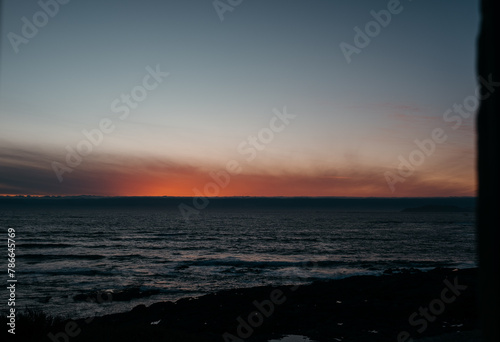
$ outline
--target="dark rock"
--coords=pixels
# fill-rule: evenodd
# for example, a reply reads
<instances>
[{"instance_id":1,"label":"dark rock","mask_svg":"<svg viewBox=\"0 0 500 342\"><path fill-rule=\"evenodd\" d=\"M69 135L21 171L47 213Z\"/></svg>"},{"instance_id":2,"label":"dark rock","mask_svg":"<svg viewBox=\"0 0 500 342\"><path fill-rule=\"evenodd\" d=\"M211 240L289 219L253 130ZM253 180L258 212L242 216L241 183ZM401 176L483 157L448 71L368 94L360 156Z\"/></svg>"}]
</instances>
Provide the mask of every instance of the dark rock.
<instances>
[{"instance_id":1,"label":"dark rock","mask_svg":"<svg viewBox=\"0 0 500 342\"><path fill-rule=\"evenodd\" d=\"M82 320L77 321L83 332L72 341L181 341L223 341L223 334L228 333L238 337L237 329L241 321L248 322L249 317L259 321L252 334L243 341L263 341L289 334L305 335L319 342L340 339L344 341L379 341L396 340L399 332L407 330L413 339L461 331L477 329L476 288L477 269L457 270L441 268L426 272L421 272L415 269L395 269L385 271L394 273L380 276L358 276L337 280L319 281L309 285L272 287L268 286L229 290L194 298L184 298L175 302L156 303L148 307L141 305L126 313L109 315L96 318L88 325ZM410 315L435 300L440 300L441 293L446 286L445 280L453 284L454 282L467 287L453 302L446 304L444 311L420 333L408 321ZM273 294L278 293L280 304L274 304L271 311L269 304ZM264 312L256 316L259 305Z\"/></svg>"}]
</instances>

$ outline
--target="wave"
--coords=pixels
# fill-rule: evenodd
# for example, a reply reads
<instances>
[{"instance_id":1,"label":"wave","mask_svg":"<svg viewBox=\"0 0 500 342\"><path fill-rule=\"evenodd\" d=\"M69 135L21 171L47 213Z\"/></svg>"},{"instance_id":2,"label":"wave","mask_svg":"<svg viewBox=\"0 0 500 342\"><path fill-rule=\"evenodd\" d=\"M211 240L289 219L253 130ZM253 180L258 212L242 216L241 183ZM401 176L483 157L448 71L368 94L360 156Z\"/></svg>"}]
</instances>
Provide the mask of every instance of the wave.
<instances>
[{"instance_id":1,"label":"wave","mask_svg":"<svg viewBox=\"0 0 500 342\"><path fill-rule=\"evenodd\" d=\"M151 257L139 254L130 254L126 255L118 255L110 256L109 259L112 260L123 261L127 261L130 259L134 259L138 258L143 259L151 259Z\"/></svg>"},{"instance_id":2,"label":"wave","mask_svg":"<svg viewBox=\"0 0 500 342\"><path fill-rule=\"evenodd\" d=\"M26 249L33 248L63 248L72 247L75 245L63 243L24 243L16 245L20 248Z\"/></svg>"},{"instance_id":3,"label":"wave","mask_svg":"<svg viewBox=\"0 0 500 342\"><path fill-rule=\"evenodd\" d=\"M118 290L94 291L87 293L83 293L73 296L74 301L87 301L92 302L119 301L129 301L133 299L148 297L160 293L160 290L154 289L143 289L140 287L129 287L124 289Z\"/></svg>"},{"instance_id":4,"label":"wave","mask_svg":"<svg viewBox=\"0 0 500 342\"><path fill-rule=\"evenodd\" d=\"M306 269L319 268L356 267L380 269L386 267L397 265L400 267L429 267L443 265L443 261L419 260L376 260L372 261L350 260L315 260L293 261L252 261L230 258L225 259L213 259L205 260L185 261L181 262L175 267L177 270L186 269L192 266L197 266L234 267L251 269L254 268L267 269L290 268L302 268ZM449 264L454 263L451 260Z\"/></svg>"},{"instance_id":5,"label":"wave","mask_svg":"<svg viewBox=\"0 0 500 342\"><path fill-rule=\"evenodd\" d=\"M86 255L66 254L19 254L18 257L19 259L38 260L56 260L60 259L69 260L98 260L106 258L105 256L101 255Z\"/></svg>"},{"instance_id":6,"label":"wave","mask_svg":"<svg viewBox=\"0 0 500 342\"><path fill-rule=\"evenodd\" d=\"M48 270L43 273L50 276L57 275L70 275L97 276L113 276L117 275L107 271L103 271L95 269L85 268L65 268L67 269L52 270Z\"/></svg>"}]
</instances>

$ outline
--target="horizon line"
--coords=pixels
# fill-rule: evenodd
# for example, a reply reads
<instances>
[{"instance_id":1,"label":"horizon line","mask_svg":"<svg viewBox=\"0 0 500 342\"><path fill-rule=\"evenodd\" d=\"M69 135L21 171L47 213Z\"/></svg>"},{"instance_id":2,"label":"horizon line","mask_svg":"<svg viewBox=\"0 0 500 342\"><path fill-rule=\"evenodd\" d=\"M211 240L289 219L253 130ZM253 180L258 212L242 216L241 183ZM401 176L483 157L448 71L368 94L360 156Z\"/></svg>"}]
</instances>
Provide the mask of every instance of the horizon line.
<instances>
[{"instance_id":1,"label":"horizon line","mask_svg":"<svg viewBox=\"0 0 500 342\"><path fill-rule=\"evenodd\" d=\"M199 197L215 199L217 198L221 199L240 198L281 198L285 199L290 198L314 199L312 198L337 199L401 199L408 198L412 199L425 198L477 198L477 196L420 196L386 197L368 196L364 197L354 196L247 196L243 195L239 196L170 196L166 195L162 196L122 196L92 195L32 195L28 194L20 195L14 195L0 194L0 198L80 198L84 197L89 198L162 198L197 198Z\"/></svg>"}]
</instances>

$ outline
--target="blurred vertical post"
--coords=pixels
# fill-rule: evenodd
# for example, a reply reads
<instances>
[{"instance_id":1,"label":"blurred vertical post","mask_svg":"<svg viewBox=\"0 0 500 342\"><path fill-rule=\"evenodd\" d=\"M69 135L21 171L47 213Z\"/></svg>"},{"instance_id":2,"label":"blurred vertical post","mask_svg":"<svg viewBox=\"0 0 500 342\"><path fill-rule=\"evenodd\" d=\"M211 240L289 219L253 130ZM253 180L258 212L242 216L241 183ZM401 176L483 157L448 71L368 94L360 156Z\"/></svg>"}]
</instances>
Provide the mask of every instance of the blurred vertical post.
<instances>
[{"instance_id":1,"label":"blurred vertical post","mask_svg":"<svg viewBox=\"0 0 500 342\"><path fill-rule=\"evenodd\" d=\"M481 0L481 11L482 19L478 41L477 70L480 80L481 94L491 94L488 98L484 99L481 103L477 119L478 145L478 181L477 238L479 254L480 292L480 303L481 321L485 341L500 341L498 316L500 284L499 254L500 246L499 236L500 222L499 218L500 214L499 198L500 194L499 179L500 175L499 164L499 142L500 134L499 119L500 111L498 97L500 87L494 85L494 82L498 82L498 33L500 28L497 9L498 5L495 0Z\"/></svg>"},{"instance_id":2,"label":"blurred vertical post","mask_svg":"<svg viewBox=\"0 0 500 342\"><path fill-rule=\"evenodd\" d=\"M0 0L0 84L2 80L2 55L3 51L2 50L2 46L1 42L5 39L3 35L3 17L4 13L3 2L4 1Z\"/></svg>"}]
</instances>

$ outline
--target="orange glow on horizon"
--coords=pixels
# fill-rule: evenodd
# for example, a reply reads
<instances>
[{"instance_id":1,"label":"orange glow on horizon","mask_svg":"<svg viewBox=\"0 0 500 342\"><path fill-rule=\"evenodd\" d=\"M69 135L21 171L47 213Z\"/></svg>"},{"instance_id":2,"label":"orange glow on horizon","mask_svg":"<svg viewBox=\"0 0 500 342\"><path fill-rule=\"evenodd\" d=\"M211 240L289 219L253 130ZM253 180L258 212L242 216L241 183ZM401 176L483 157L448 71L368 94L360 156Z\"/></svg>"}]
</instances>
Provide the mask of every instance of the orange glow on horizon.
<instances>
[{"instance_id":1,"label":"orange glow on horizon","mask_svg":"<svg viewBox=\"0 0 500 342\"><path fill-rule=\"evenodd\" d=\"M325 169L311 167L301 170L291 167L285 171L277 171L274 167L272 173L261 170L250 173L232 174L222 169L174 164L164 166L146 161L139 165L132 162L128 165L97 167L93 164L66 175L63 182L58 182L50 169L40 179L38 183L22 184L1 189L5 196L76 196L83 195L106 196L146 196L159 197L163 196L186 197L221 197L242 196L265 197L421 197L476 196L476 181L472 170L464 169L450 172L446 169L431 168L419 170L395 185L395 192L391 191L384 174L387 169L378 167L338 168ZM38 174L39 170L35 169L32 174Z\"/></svg>"},{"instance_id":2,"label":"orange glow on horizon","mask_svg":"<svg viewBox=\"0 0 500 342\"><path fill-rule=\"evenodd\" d=\"M396 192L391 192L382 176L378 175L379 179L358 179L350 177L317 177L297 175L292 176L288 175L279 176L259 175L241 175L231 176L228 181L218 183L205 175L178 175L164 179L150 179L146 181L137 180L133 182L127 182L127 186L120 186L118 191L109 195L120 196L162 196L185 197L223 197L240 196L263 197L395 197L435 197L458 196L476 196L475 184L433 182L409 178Z\"/></svg>"}]
</instances>

